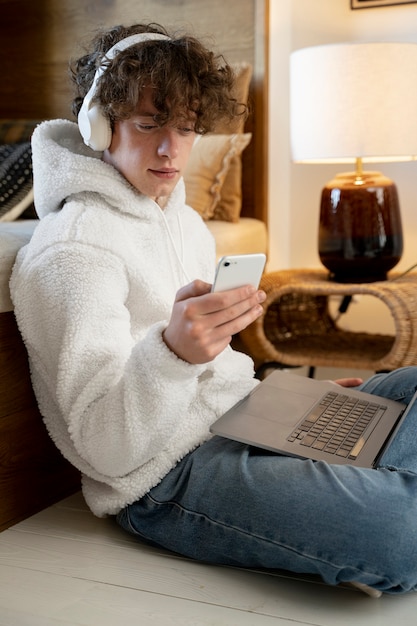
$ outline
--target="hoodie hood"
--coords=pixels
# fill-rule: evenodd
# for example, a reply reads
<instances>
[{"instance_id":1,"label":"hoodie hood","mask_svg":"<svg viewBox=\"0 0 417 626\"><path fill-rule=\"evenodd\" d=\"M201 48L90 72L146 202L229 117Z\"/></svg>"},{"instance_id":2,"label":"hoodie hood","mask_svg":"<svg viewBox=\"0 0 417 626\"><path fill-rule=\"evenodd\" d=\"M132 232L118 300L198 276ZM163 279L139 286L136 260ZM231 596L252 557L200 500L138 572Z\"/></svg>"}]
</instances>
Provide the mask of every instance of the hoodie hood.
<instances>
[{"instance_id":1,"label":"hoodie hood","mask_svg":"<svg viewBox=\"0 0 417 626\"><path fill-rule=\"evenodd\" d=\"M64 203L78 194L97 193L111 205L124 212L137 214L137 200L139 194L145 201L145 197L126 181L124 177L112 166L102 161L102 153L93 151L84 144L77 125L73 122L59 119L41 123L35 130L32 137L33 170L34 176L34 199L37 213L41 219L47 215L60 209ZM185 186L181 178L171 195L172 200L185 202ZM141 214L148 209L150 220L155 215L155 202L149 198L147 202L141 202ZM116 184L119 178L120 185Z\"/></svg>"}]
</instances>

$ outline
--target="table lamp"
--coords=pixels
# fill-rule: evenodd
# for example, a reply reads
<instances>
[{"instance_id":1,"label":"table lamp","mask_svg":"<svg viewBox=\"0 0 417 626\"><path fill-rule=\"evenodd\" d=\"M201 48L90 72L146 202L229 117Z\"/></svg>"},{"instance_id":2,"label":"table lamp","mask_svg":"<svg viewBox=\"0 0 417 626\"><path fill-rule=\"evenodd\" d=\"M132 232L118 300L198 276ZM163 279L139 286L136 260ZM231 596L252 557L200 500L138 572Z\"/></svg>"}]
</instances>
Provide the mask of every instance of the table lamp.
<instances>
[{"instance_id":1,"label":"table lamp","mask_svg":"<svg viewBox=\"0 0 417 626\"><path fill-rule=\"evenodd\" d=\"M378 171L364 171L362 164L413 160L417 154L417 43L340 43L307 48L292 52L290 64L290 123L292 156L295 163L353 163L355 167L352 171L339 174L323 188L321 200L319 231L319 258L330 273L330 278L339 282L370 282L387 279L387 272L400 261L403 248L403 237L397 189L392 181Z\"/></svg>"}]
</instances>

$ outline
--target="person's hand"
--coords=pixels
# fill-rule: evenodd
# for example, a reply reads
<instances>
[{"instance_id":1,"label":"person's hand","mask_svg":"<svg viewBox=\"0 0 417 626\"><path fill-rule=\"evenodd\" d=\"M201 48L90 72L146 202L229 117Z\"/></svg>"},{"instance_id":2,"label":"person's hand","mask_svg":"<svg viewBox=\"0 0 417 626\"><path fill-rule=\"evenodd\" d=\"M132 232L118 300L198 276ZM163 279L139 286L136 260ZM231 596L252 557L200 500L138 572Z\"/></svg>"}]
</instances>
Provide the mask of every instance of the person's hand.
<instances>
[{"instance_id":1,"label":"person's hand","mask_svg":"<svg viewBox=\"0 0 417 626\"><path fill-rule=\"evenodd\" d=\"M266 294L250 285L226 291L214 293L210 293L211 285L200 280L196 280L182 288L177 292L169 324L162 334L166 344L178 357L192 364L206 363L212 360L225 349L230 342L233 335L241 331L261 315L263 311L261 304L266 299Z\"/></svg>"},{"instance_id":2,"label":"person's hand","mask_svg":"<svg viewBox=\"0 0 417 626\"><path fill-rule=\"evenodd\" d=\"M358 377L354 377L350 378L343 378L332 381L343 387L355 387L361 384L362 384L363 381L364 380Z\"/></svg>"}]
</instances>

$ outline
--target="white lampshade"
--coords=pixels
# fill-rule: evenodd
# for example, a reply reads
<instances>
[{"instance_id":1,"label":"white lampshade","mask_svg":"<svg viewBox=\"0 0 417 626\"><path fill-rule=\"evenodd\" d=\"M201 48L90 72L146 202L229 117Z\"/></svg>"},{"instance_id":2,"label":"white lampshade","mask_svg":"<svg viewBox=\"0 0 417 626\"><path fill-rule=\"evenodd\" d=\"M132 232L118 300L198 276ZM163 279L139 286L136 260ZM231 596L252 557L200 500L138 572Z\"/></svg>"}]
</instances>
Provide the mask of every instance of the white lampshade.
<instances>
[{"instance_id":1,"label":"white lampshade","mask_svg":"<svg viewBox=\"0 0 417 626\"><path fill-rule=\"evenodd\" d=\"M290 79L291 143L293 160L297 162L323 162L348 163L360 158L365 162L399 161L414 159L417 154L417 43L342 43L306 48L293 52L291 56Z\"/></svg>"}]
</instances>

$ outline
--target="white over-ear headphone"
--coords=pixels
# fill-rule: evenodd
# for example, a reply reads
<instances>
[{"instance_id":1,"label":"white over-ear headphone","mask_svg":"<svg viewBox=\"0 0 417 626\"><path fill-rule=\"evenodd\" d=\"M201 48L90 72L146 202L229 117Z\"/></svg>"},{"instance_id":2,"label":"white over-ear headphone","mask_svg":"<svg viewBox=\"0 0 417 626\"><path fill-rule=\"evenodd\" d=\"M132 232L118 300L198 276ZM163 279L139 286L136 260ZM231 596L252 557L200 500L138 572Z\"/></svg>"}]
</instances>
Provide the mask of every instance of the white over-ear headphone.
<instances>
[{"instance_id":1,"label":"white over-ear headphone","mask_svg":"<svg viewBox=\"0 0 417 626\"><path fill-rule=\"evenodd\" d=\"M106 69L105 62L111 60L120 52L133 45L146 41L154 40L169 39L167 36L157 33L140 33L128 37L115 44L106 54L103 58L102 64L97 70L91 87L85 97L78 115L78 125L85 144L97 151L102 151L106 149L110 146L112 133L109 119L103 113L101 106L97 103L93 104L97 82Z\"/></svg>"}]
</instances>

